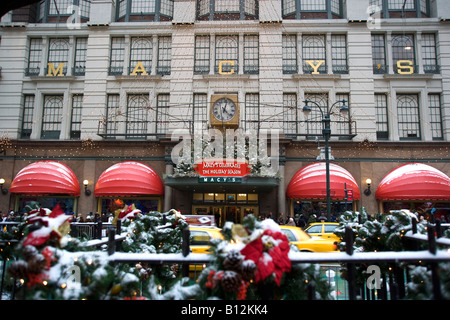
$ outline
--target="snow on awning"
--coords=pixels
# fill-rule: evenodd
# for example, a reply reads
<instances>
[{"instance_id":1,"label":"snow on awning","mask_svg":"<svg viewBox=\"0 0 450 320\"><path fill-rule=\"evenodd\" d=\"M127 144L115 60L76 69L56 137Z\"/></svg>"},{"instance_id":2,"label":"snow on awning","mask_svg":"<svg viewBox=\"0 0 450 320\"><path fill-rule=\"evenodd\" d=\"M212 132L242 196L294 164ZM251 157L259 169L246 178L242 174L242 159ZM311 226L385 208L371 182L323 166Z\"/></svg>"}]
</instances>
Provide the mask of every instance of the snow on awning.
<instances>
[{"instance_id":1,"label":"snow on awning","mask_svg":"<svg viewBox=\"0 0 450 320\"><path fill-rule=\"evenodd\" d=\"M294 175L289 184L286 192L287 198L294 199L326 199L326 164L323 162L319 162L308 165L301 169ZM345 199L345 188L352 190L354 200L360 200L360 191L358 185L352 175L345 169L335 164L330 163L330 191L331 199L337 200L341 200Z\"/></svg>"},{"instance_id":2,"label":"snow on awning","mask_svg":"<svg viewBox=\"0 0 450 320\"><path fill-rule=\"evenodd\" d=\"M376 192L376 198L380 200L450 200L450 179L446 174L431 166L421 163L407 163L393 170L386 175L380 183Z\"/></svg>"},{"instance_id":3,"label":"snow on awning","mask_svg":"<svg viewBox=\"0 0 450 320\"><path fill-rule=\"evenodd\" d=\"M31 195L54 195L65 194L73 196L80 196L80 186L77 178L71 169L66 165L62 163L54 161L40 161L31 164L23 168L15 177L11 184L10 191L11 193Z\"/></svg>"},{"instance_id":4,"label":"snow on awning","mask_svg":"<svg viewBox=\"0 0 450 320\"><path fill-rule=\"evenodd\" d=\"M154 195L162 195L164 191L163 183L157 173L150 167L139 162L127 161L125 162L117 163L105 170L100 176L96 184L94 193L96 197L107 196L131 196Z\"/></svg>"}]
</instances>

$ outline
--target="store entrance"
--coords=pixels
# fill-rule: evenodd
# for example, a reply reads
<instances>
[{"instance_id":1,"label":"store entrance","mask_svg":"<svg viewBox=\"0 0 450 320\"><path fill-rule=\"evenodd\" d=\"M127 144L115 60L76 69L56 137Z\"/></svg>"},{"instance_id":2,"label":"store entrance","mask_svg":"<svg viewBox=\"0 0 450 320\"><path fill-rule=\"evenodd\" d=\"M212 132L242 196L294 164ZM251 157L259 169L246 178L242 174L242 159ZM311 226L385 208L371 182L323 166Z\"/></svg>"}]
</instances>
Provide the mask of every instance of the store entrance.
<instances>
[{"instance_id":1,"label":"store entrance","mask_svg":"<svg viewBox=\"0 0 450 320\"><path fill-rule=\"evenodd\" d=\"M194 193L193 196L192 214L197 215L214 215L217 227L223 227L226 221L229 221L235 223L241 223L243 218L247 215L251 214L257 217L259 213L258 194L235 193Z\"/></svg>"}]
</instances>

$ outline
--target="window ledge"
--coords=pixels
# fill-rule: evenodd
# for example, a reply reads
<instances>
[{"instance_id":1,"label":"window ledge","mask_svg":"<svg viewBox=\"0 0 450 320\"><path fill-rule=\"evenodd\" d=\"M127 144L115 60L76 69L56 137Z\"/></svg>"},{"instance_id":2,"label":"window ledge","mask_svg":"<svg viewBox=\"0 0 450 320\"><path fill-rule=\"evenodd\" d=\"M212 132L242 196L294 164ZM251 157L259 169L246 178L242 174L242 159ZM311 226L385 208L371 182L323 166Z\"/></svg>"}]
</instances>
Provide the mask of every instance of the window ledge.
<instances>
[{"instance_id":1,"label":"window ledge","mask_svg":"<svg viewBox=\"0 0 450 320\"><path fill-rule=\"evenodd\" d=\"M437 74L418 74L415 73L411 74L384 74L382 78L394 80L395 79L406 79L410 80L411 79L421 80L428 79L432 79L436 77L434 76L441 76Z\"/></svg>"},{"instance_id":2,"label":"window ledge","mask_svg":"<svg viewBox=\"0 0 450 320\"><path fill-rule=\"evenodd\" d=\"M342 78L342 74L293 74L292 77L294 79L340 79Z\"/></svg>"},{"instance_id":3,"label":"window ledge","mask_svg":"<svg viewBox=\"0 0 450 320\"><path fill-rule=\"evenodd\" d=\"M161 75L117 75L113 77L117 78L115 79L120 81L133 80L139 79L142 80L152 80L157 81L162 80L163 76Z\"/></svg>"},{"instance_id":4,"label":"window ledge","mask_svg":"<svg viewBox=\"0 0 450 320\"><path fill-rule=\"evenodd\" d=\"M201 75L203 79L208 80L245 80L250 79L250 74L204 74L206 75Z\"/></svg>"}]
</instances>

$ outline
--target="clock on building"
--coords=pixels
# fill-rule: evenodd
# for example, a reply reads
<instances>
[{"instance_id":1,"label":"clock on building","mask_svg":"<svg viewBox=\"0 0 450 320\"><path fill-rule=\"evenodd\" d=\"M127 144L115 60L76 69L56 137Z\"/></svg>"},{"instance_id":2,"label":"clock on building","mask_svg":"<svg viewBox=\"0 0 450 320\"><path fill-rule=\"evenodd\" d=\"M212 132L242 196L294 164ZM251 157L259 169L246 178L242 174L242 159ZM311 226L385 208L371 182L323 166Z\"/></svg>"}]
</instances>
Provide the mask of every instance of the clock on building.
<instances>
[{"instance_id":1,"label":"clock on building","mask_svg":"<svg viewBox=\"0 0 450 320\"><path fill-rule=\"evenodd\" d=\"M238 102L237 95L213 95L211 99L211 105L210 120L211 126L216 127L238 127L239 123L239 106Z\"/></svg>"}]
</instances>

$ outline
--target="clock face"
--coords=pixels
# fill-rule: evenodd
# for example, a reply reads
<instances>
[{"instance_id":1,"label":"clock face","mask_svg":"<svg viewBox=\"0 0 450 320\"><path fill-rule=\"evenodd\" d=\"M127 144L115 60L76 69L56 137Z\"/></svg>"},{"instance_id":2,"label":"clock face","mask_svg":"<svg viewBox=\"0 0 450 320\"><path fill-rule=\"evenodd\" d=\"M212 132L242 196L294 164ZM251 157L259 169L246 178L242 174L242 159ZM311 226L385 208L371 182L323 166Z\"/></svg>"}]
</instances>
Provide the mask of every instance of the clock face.
<instances>
[{"instance_id":1,"label":"clock face","mask_svg":"<svg viewBox=\"0 0 450 320\"><path fill-rule=\"evenodd\" d=\"M227 98L221 98L216 101L213 106L213 114L214 116L217 120L225 122L231 120L235 116L236 112L236 104L231 100Z\"/></svg>"}]
</instances>

